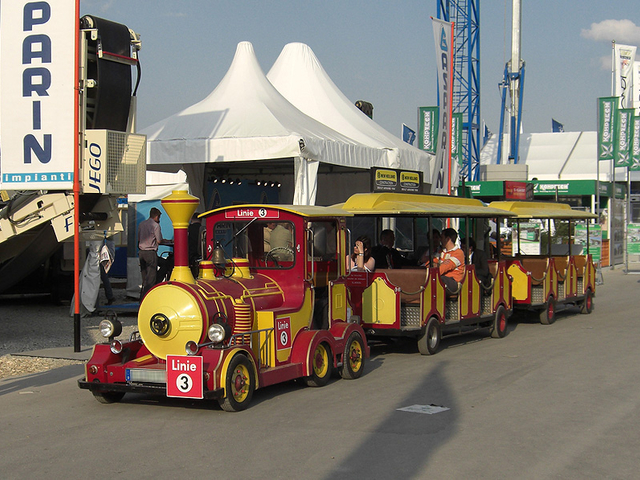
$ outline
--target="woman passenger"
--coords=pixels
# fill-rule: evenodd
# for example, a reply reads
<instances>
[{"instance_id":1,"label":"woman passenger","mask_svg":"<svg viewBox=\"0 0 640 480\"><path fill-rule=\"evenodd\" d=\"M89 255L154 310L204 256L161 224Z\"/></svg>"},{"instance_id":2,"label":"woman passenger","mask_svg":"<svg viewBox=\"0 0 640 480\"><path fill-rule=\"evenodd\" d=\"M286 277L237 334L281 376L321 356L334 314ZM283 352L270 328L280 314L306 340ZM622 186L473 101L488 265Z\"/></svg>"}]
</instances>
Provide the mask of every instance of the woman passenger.
<instances>
[{"instance_id":1,"label":"woman passenger","mask_svg":"<svg viewBox=\"0 0 640 480\"><path fill-rule=\"evenodd\" d=\"M366 236L359 236L356 241L353 254L349 258L349 267L351 271L362 271L373 272L375 268L375 260L371 255L371 240Z\"/></svg>"}]
</instances>

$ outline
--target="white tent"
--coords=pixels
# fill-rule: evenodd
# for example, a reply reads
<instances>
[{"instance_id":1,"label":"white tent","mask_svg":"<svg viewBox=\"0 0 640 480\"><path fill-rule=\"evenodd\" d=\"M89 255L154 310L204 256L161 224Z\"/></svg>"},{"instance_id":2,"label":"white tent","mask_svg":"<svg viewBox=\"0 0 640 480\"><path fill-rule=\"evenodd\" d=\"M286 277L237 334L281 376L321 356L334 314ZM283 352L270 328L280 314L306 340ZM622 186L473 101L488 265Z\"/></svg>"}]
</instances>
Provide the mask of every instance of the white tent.
<instances>
[{"instance_id":1,"label":"white tent","mask_svg":"<svg viewBox=\"0 0 640 480\"><path fill-rule=\"evenodd\" d=\"M305 114L360 143L372 147L385 149L387 156L387 166L391 168L399 168L422 171L424 183L430 183L430 169L431 155L406 143L383 128L358 109L339 89L328 75L310 47L301 43L291 43L286 45L267 75L268 79L282 95Z\"/></svg>"},{"instance_id":2,"label":"white tent","mask_svg":"<svg viewBox=\"0 0 640 480\"><path fill-rule=\"evenodd\" d=\"M604 161L596 162L597 152L597 136L595 131L576 132L537 133L522 135L519 148L519 162L527 165L529 179L548 180L590 180L611 181L611 161ZM497 163L497 142L498 136L494 135L485 146L481 153L480 163L484 165ZM506 134L503 141L502 164L506 163L509 146L509 138ZM626 177L626 169L616 167L616 181L624 181ZM640 172L631 172L631 181L640 180Z\"/></svg>"},{"instance_id":3,"label":"white tent","mask_svg":"<svg viewBox=\"0 0 640 480\"><path fill-rule=\"evenodd\" d=\"M225 76L211 94L200 102L143 130L148 137L148 162L152 169L181 168L186 171L193 193L204 199L200 190L204 184L204 164L209 163L294 159L295 190L292 201L297 204L315 204L317 174L319 162L362 168L387 165L385 151L360 144L305 115L288 102L268 81L258 63L252 45L248 42L240 42L232 63Z\"/></svg>"}]
</instances>

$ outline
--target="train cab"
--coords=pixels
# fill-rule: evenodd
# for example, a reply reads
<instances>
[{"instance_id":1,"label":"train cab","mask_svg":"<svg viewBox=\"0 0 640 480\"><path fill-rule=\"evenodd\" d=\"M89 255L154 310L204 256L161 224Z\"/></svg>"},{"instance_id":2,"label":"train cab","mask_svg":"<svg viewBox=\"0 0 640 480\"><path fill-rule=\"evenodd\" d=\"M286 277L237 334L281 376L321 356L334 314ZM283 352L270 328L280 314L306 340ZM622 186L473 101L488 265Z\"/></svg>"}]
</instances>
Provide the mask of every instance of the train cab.
<instances>
[{"instance_id":1,"label":"train cab","mask_svg":"<svg viewBox=\"0 0 640 480\"><path fill-rule=\"evenodd\" d=\"M175 192L161 201L174 225L175 267L168 281L154 286L145 296L140 305L137 331L127 342L118 340L117 327L107 323L102 327L110 342L96 345L86 368L86 378L79 382L79 387L91 390L98 400L105 403L117 401L128 391L189 398L217 399L224 411L237 411L247 408L256 389L301 377L309 386L324 386L335 369L345 379L361 377L369 350L362 326L348 321L345 309L336 309L329 315L328 285L346 274L345 248L347 236L344 211L322 207L270 205L246 205L220 208L201 215L206 231L205 258L200 262L198 276L194 278L188 265L186 232L190 218L200 200L183 192Z\"/></svg>"}]
</instances>

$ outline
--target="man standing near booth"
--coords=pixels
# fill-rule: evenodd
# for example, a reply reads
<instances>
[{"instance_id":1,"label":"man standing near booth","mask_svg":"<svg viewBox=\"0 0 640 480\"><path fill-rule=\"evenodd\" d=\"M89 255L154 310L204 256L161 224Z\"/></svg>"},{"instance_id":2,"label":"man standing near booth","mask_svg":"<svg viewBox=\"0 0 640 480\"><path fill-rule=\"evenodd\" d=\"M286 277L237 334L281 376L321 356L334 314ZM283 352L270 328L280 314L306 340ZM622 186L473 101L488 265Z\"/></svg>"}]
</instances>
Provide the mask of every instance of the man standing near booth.
<instances>
[{"instance_id":1,"label":"man standing near booth","mask_svg":"<svg viewBox=\"0 0 640 480\"><path fill-rule=\"evenodd\" d=\"M145 295L156 283L156 279L158 263L158 258L157 253L159 245L173 245L172 241L163 239L160 224L161 211L153 206L150 211L149 218L140 223L138 231L138 238L139 258L142 280L142 287L140 297L141 301Z\"/></svg>"}]
</instances>

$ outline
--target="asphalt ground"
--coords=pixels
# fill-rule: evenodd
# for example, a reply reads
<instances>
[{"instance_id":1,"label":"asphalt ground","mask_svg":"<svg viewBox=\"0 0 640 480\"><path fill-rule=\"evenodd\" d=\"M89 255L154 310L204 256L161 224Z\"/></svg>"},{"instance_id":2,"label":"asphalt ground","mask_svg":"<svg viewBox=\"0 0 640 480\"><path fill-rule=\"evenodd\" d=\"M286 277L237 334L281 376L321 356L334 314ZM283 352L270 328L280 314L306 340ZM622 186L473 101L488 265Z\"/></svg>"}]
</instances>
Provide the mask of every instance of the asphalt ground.
<instances>
[{"instance_id":1,"label":"asphalt ground","mask_svg":"<svg viewBox=\"0 0 640 480\"><path fill-rule=\"evenodd\" d=\"M638 361L640 275L625 275L620 269L604 272L604 284L599 286L592 315L581 315L576 308L560 313L554 325L542 326L535 317L510 319L508 336L494 340L485 332L444 340L436 356L421 356L413 344L374 346L362 378L351 381L336 379L323 388L308 388L298 381L258 390L248 411L226 414L214 403L127 394L121 403L104 405L76 385L84 370L82 364L0 381L0 478L158 478L395 479L399 478L508 479L635 479L640 469L640 365ZM414 413L397 409L414 406L422 412L433 406L449 409L435 413Z\"/></svg>"}]
</instances>

